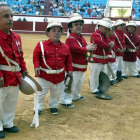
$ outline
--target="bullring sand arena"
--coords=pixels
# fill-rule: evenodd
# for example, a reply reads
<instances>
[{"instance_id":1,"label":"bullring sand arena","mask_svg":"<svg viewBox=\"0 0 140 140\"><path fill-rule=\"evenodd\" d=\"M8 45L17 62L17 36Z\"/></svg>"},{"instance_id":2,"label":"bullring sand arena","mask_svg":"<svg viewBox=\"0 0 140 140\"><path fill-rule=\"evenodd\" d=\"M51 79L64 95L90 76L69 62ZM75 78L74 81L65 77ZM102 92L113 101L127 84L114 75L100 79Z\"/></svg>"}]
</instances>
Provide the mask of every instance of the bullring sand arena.
<instances>
[{"instance_id":1,"label":"bullring sand arena","mask_svg":"<svg viewBox=\"0 0 140 140\"><path fill-rule=\"evenodd\" d=\"M85 80L82 89L81 94L87 99L84 101L72 101L76 108L70 109L66 108L60 105L58 107L58 115L51 115L48 104L48 94L45 100L41 116L40 117L40 126L37 128L31 128L30 125L32 123L33 115L33 102L34 100L33 95L25 95L20 92L18 102L15 119L15 126L19 127L20 133L14 134L5 132L6 136L5 140L140 140L140 79L133 77L129 77L121 82L110 87L106 93L112 96L114 98L111 100L102 100L95 97L95 95L91 94L88 83L89 75L89 67L85 74ZM33 51L38 41L49 39L45 35L33 34L20 34L21 36L24 55L28 70L30 75L34 77L34 70L32 61ZM62 36L60 41L65 42L66 36ZM89 44L90 36L85 36L86 40Z\"/></svg>"}]
</instances>

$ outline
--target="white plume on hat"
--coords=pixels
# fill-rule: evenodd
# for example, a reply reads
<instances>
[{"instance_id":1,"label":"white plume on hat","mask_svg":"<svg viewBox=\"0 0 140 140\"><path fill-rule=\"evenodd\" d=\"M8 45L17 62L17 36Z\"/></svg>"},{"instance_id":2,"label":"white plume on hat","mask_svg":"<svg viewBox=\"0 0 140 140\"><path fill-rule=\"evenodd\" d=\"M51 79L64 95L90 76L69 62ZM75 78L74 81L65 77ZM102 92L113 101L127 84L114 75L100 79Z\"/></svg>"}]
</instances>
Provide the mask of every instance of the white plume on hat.
<instances>
[{"instance_id":1,"label":"white plume on hat","mask_svg":"<svg viewBox=\"0 0 140 140\"><path fill-rule=\"evenodd\" d=\"M123 24L126 25L126 23L121 19L119 19L115 21L115 26L118 26Z\"/></svg>"}]
</instances>

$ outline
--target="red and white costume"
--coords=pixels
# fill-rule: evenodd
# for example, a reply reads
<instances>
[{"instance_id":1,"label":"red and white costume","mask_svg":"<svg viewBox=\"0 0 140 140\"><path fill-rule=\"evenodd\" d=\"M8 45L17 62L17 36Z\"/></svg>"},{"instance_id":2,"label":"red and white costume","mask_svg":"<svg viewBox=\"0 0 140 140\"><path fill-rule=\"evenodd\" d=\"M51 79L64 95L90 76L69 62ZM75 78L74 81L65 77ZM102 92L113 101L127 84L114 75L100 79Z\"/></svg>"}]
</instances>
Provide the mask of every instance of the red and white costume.
<instances>
[{"instance_id":1,"label":"red and white costume","mask_svg":"<svg viewBox=\"0 0 140 140\"><path fill-rule=\"evenodd\" d=\"M113 63L117 62L116 61L116 54L114 49L110 50L112 51L108 51L108 61L110 66L112 70L113 72L114 70ZM107 68L107 73L110 80L110 81L113 80L114 80L110 70ZM115 43L114 39L110 38L109 39Z\"/></svg>"},{"instance_id":2,"label":"red and white costume","mask_svg":"<svg viewBox=\"0 0 140 140\"><path fill-rule=\"evenodd\" d=\"M10 35L7 34L1 30L0 31L0 46L6 56L17 63L18 66L13 65L13 63L9 63L12 65L12 72L5 58L3 57L1 51L0 54L0 77L3 77L4 79L4 88L1 88L0 90L2 90L2 93L0 93L0 121L1 121L4 128L8 128L12 127L14 126L13 122L15 115L16 108L18 99L19 89L19 85L21 82L21 72L22 72L28 69L26 69L26 65L24 61L22 48L21 39L19 35L11 31L10 30ZM4 130L1 128L0 127L0 131Z\"/></svg>"},{"instance_id":3,"label":"red and white costume","mask_svg":"<svg viewBox=\"0 0 140 140\"><path fill-rule=\"evenodd\" d=\"M44 50L44 54L45 60L47 64L52 70L49 70L46 66L42 57L41 45L39 41L38 43L34 50L33 54L33 58L34 68L39 68L40 66L40 73L38 78L37 79L37 80L42 87L42 91L40 92L38 92L39 98L39 108L37 108L41 111L43 107L44 98L50 89L49 103L49 107L52 108L57 108L57 107L60 102L60 97L62 92L64 88L65 71L72 71L72 65L71 61L72 61L71 55L68 46L61 42L60 42L57 44L54 43L50 40L46 40L48 41L42 41Z\"/></svg>"},{"instance_id":4,"label":"red and white costume","mask_svg":"<svg viewBox=\"0 0 140 140\"><path fill-rule=\"evenodd\" d=\"M128 68L130 76L137 76L138 74L136 65L137 55L136 48L137 46L140 47L139 40L139 36L134 33L135 34L129 34L131 33L127 32L124 34L126 35L125 42L126 48L126 52L124 52L123 61L124 61L123 66L122 76L126 76L126 69ZM132 44L133 42L133 46Z\"/></svg>"},{"instance_id":5,"label":"red and white costume","mask_svg":"<svg viewBox=\"0 0 140 140\"><path fill-rule=\"evenodd\" d=\"M109 46L109 42L111 42L109 38L105 35L103 34L97 29L91 36L90 40L91 44L94 39L95 44L97 44L97 48L94 52L93 50L93 59L94 63L89 63L90 73L90 92L93 93L100 91L98 90L99 82L99 75L101 71L105 71L103 72L107 73L107 68L106 64L108 63L108 49L110 48Z\"/></svg>"},{"instance_id":6,"label":"red and white costume","mask_svg":"<svg viewBox=\"0 0 140 140\"><path fill-rule=\"evenodd\" d=\"M123 56L124 54L123 49L125 49L125 37L123 32L118 30L115 30L115 36L113 36L113 37L115 41L115 45L114 49L116 53L116 62L112 64L114 74L116 75L117 71L118 69L118 71L122 71L123 67ZM118 48L119 50L120 48L121 52L116 52Z\"/></svg>"},{"instance_id":7,"label":"red and white costume","mask_svg":"<svg viewBox=\"0 0 140 140\"><path fill-rule=\"evenodd\" d=\"M71 104L72 100L76 100L80 98L81 96L80 94L81 90L84 80L85 75L84 73L87 69L87 62L86 55L87 51L86 47L87 45L86 41L82 35L79 36L73 33L71 33L69 37L66 40L66 44L69 46L72 57L73 76L73 81L71 89L72 90L71 94L68 94L64 92L62 93L61 102L63 104Z\"/></svg>"}]
</instances>

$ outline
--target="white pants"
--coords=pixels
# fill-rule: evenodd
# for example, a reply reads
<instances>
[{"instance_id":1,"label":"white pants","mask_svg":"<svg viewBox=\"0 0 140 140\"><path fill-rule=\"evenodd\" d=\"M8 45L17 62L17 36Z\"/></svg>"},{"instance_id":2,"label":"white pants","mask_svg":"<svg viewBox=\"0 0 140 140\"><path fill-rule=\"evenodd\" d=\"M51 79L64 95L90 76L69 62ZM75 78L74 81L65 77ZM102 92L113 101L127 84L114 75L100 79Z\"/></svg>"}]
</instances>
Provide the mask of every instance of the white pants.
<instances>
[{"instance_id":1,"label":"white pants","mask_svg":"<svg viewBox=\"0 0 140 140\"><path fill-rule=\"evenodd\" d=\"M137 71L140 71L140 60L137 56L137 62L136 60L137 67Z\"/></svg>"},{"instance_id":2,"label":"white pants","mask_svg":"<svg viewBox=\"0 0 140 140\"><path fill-rule=\"evenodd\" d=\"M2 88L2 93L0 95L0 121L2 122L3 128L2 127L0 131L2 131L4 127L5 128L9 128L14 126L13 121L15 117L15 113L17 105L18 98L19 92L19 86L10 86Z\"/></svg>"},{"instance_id":3,"label":"white pants","mask_svg":"<svg viewBox=\"0 0 140 140\"><path fill-rule=\"evenodd\" d=\"M90 81L90 92L93 93L100 91L98 90L99 82L99 75L102 70L103 72L107 73L107 65L105 65L101 63L89 63L90 73L90 79L89 77Z\"/></svg>"},{"instance_id":4,"label":"white pants","mask_svg":"<svg viewBox=\"0 0 140 140\"><path fill-rule=\"evenodd\" d=\"M84 81L85 73L80 71L73 71L73 80L71 90L73 91L70 93L65 93L63 90L61 97L61 103L64 104L71 104L73 99L74 100L81 98L80 97L82 96L80 94L82 86Z\"/></svg>"},{"instance_id":5,"label":"white pants","mask_svg":"<svg viewBox=\"0 0 140 140\"><path fill-rule=\"evenodd\" d=\"M117 70L120 71L122 71L123 67L123 57L121 56L116 56L116 62L112 63L112 69L116 77L117 71Z\"/></svg>"},{"instance_id":6,"label":"white pants","mask_svg":"<svg viewBox=\"0 0 140 140\"><path fill-rule=\"evenodd\" d=\"M46 79L41 78L37 78L38 83L41 85L42 89L42 91L39 91L37 92L39 97L38 108L40 111L42 110L43 106L44 100L49 90L50 90L49 103L49 108L57 108L58 104L59 106L61 94L64 88L64 81L61 82L57 84L54 84L50 82L45 80ZM34 105L35 107L35 103L34 101Z\"/></svg>"},{"instance_id":7,"label":"white pants","mask_svg":"<svg viewBox=\"0 0 140 140\"><path fill-rule=\"evenodd\" d=\"M115 80L113 77L111 72L109 68L108 67L107 65L107 73L110 80L111 82L111 80ZM114 68L112 65L114 65L112 64L116 62L109 62L110 68L111 66L112 71L114 71L113 67Z\"/></svg>"},{"instance_id":8,"label":"white pants","mask_svg":"<svg viewBox=\"0 0 140 140\"><path fill-rule=\"evenodd\" d=\"M133 62L123 61L123 65L122 76L126 76L127 75L126 72L127 68L128 68L130 76L137 76L138 74L136 64L136 62Z\"/></svg>"}]
</instances>

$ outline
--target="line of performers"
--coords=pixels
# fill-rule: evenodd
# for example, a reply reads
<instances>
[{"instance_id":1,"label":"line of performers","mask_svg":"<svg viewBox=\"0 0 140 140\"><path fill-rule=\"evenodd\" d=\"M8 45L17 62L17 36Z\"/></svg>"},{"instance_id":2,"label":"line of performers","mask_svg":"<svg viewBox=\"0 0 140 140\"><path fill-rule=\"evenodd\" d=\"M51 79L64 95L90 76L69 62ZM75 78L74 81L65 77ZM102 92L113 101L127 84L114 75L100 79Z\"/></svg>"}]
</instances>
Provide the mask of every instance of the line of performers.
<instances>
[{"instance_id":1,"label":"line of performers","mask_svg":"<svg viewBox=\"0 0 140 140\"><path fill-rule=\"evenodd\" d=\"M128 78L126 74L126 69L128 68L130 75L136 77L140 78L138 74L139 69L137 70L136 62L139 61L140 55L139 46L140 48L139 37L135 33L137 26L134 21L129 21L126 27L126 31L125 35L122 31L125 25L125 22L119 19L114 23L108 18L104 18L100 20L97 24L95 31L91 36L90 40L90 44L87 44L86 40L81 34L84 21L79 13L74 13L69 17L68 24L68 32L69 34L64 44L60 40L60 38L63 33L63 27L61 23L55 19L50 21L47 26L45 32L49 39L47 40L38 42L33 52L33 61L35 73L38 83L42 86L42 91L38 92L39 101L38 104L38 115L40 115L43 107L44 100L49 90L50 91L49 100L49 106L51 114L57 114L57 109L59 104L65 107L70 108L74 107L72 101L84 100L87 99L80 94L84 80L86 70L88 61L86 57L87 52L92 52L92 58L93 62L90 61L89 65L90 71L90 92L93 94L102 94L98 89L99 83L99 75L101 71L103 71L108 74L112 85L117 78L116 76L112 77L107 65L109 64L113 71L114 75L116 75L117 71L123 72L121 77ZM15 116L15 112L17 104L19 89L19 85L21 82L21 73L23 77L28 75L26 64L24 60L20 36L10 30L13 25L13 13L9 6L3 3L0 7L0 76L0 138L4 138L5 134L4 131L7 131L11 133L16 133L20 130L14 125L13 121ZM69 76L73 75L73 81L71 87L71 93L64 92L64 81L66 72ZM137 65L140 67L140 64Z\"/></svg>"}]
</instances>

